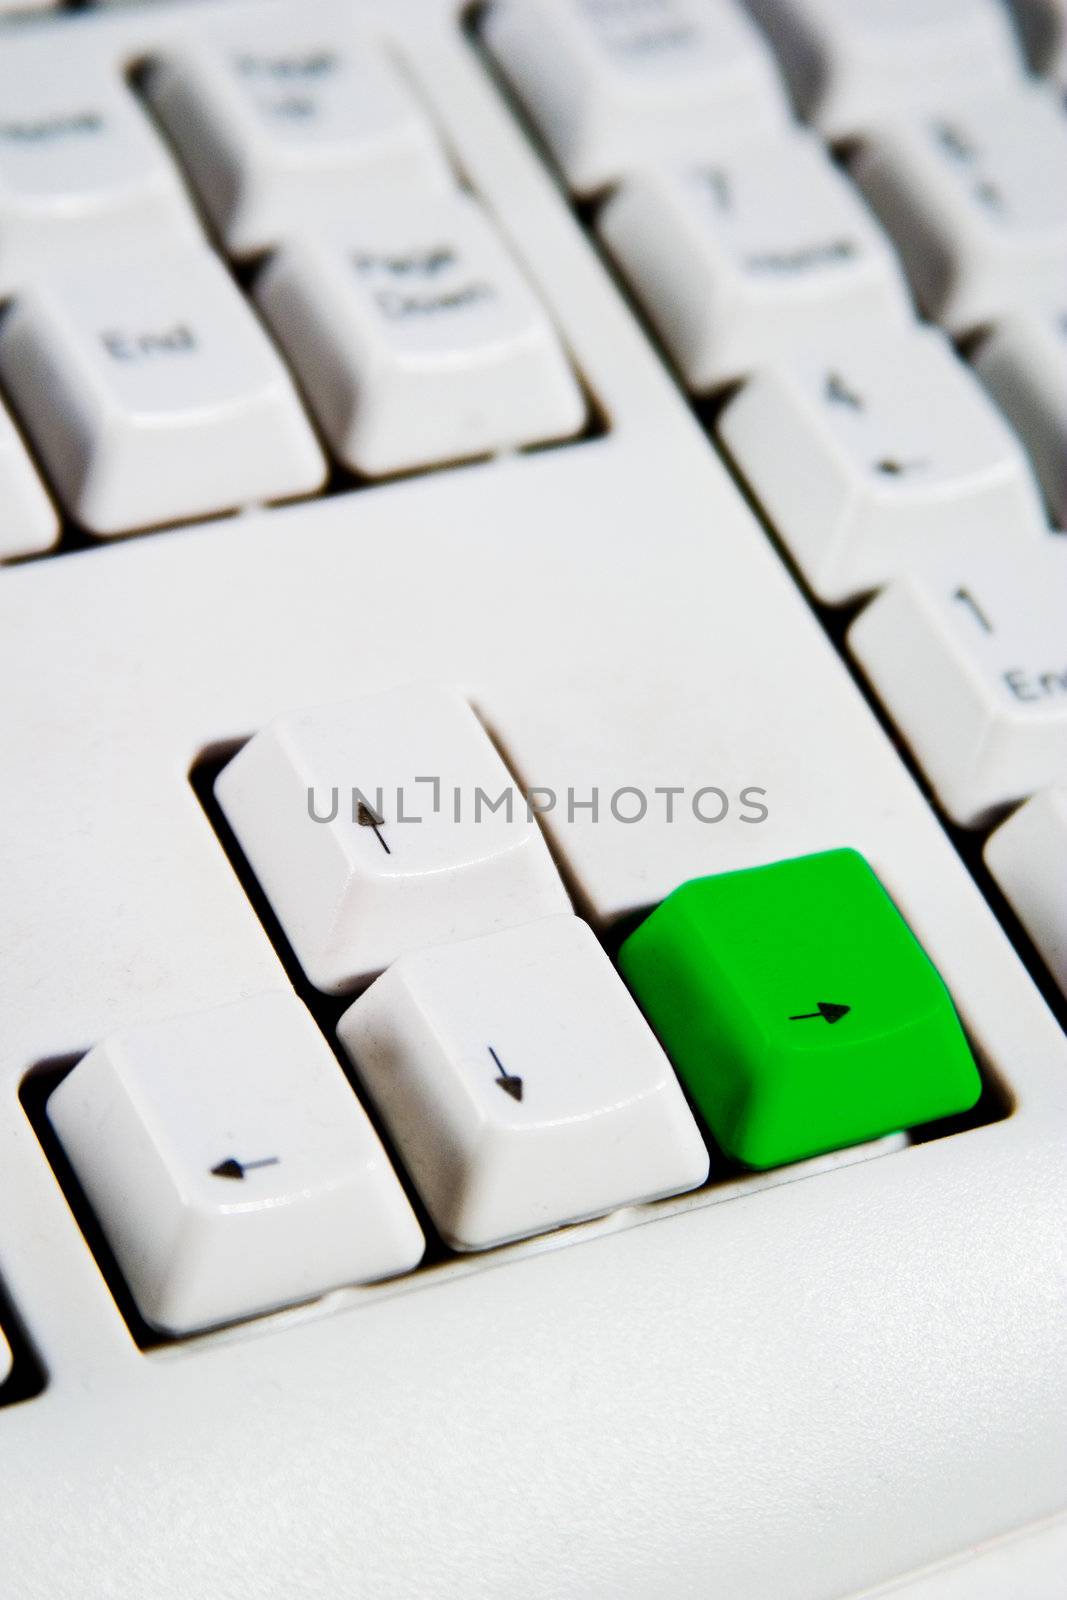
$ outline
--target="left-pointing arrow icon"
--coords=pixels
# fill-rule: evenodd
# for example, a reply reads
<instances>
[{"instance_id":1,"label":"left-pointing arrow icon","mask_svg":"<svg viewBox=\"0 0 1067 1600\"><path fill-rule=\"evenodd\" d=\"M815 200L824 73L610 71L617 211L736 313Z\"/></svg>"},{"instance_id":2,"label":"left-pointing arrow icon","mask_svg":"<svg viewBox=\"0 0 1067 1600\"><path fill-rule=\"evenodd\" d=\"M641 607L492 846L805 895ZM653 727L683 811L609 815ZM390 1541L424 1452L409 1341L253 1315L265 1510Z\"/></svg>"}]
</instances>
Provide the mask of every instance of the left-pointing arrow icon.
<instances>
[{"instance_id":1,"label":"left-pointing arrow icon","mask_svg":"<svg viewBox=\"0 0 1067 1600\"><path fill-rule=\"evenodd\" d=\"M253 1161L243 1162L231 1156L221 1161L211 1169L211 1175L232 1180L243 1180L247 1172L264 1167L279 1164L279 1158L275 1157L258 1159Z\"/></svg>"}]
</instances>

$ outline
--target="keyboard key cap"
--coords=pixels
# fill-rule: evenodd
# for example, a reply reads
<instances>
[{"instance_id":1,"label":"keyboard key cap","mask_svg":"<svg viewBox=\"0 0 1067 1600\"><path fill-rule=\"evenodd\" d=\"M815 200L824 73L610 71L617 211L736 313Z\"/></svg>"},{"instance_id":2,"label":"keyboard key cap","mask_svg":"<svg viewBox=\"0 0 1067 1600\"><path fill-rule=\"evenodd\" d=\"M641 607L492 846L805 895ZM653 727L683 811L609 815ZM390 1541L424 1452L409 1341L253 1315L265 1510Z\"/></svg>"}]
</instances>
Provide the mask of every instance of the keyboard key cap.
<instances>
[{"instance_id":1,"label":"keyboard key cap","mask_svg":"<svg viewBox=\"0 0 1067 1600\"><path fill-rule=\"evenodd\" d=\"M206 247L167 256L136 257L120 266L83 263L45 276L20 297L0 328L0 372L55 486L71 515L88 530L104 536L313 491L324 481L325 464L285 367L221 264Z\"/></svg>"},{"instance_id":2,"label":"keyboard key cap","mask_svg":"<svg viewBox=\"0 0 1067 1600\"><path fill-rule=\"evenodd\" d=\"M719 1145L734 1159L763 1170L966 1110L979 1098L981 1082L944 983L864 858L852 850L839 850L691 881L673 892L622 945L619 965Z\"/></svg>"},{"instance_id":3,"label":"keyboard key cap","mask_svg":"<svg viewBox=\"0 0 1067 1600\"><path fill-rule=\"evenodd\" d=\"M1067 269L1067 116L1045 89L1034 87L941 114L917 116L880 127L854 159L851 171L897 244L921 308L955 334L962 334L1014 310L1054 302L1062 296Z\"/></svg>"},{"instance_id":4,"label":"keyboard key cap","mask_svg":"<svg viewBox=\"0 0 1067 1600\"><path fill-rule=\"evenodd\" d=\"M534 816L472 709L456 691L438 686L414 686L281 717L242 748L215 781L217 798L306 973L320 989L341 993L374 975L406 951L447 939L461 939L571 908Z\"/></svg>"},{"instance_id":5,"label":"keyboard key cap","mask_svg":"<svg viewBox=\"0 0 1067 1600\"><path fill-rule=\"evenodd\" d=\"M1060 987L1067 995L1067 785L1040 791L1015 812L991 835L984 849L985 863Z\"/></svg>"},{"instance_id":6,"label":"keyboard key cap","mask_svg":"<svg viewBox=\"0 0 1067 1600\"><path fill-rule=\"evenodd\" d=\"M290 240L267 266L256 284L256 298L298 374L323 429L339 457L356 472L372 477L570 436L580 430L586 413L583 398L546 314L474 200L459 194L447 201L396 199L363 204L342 233Z\"/></svg>"},{"instance_id":7,"label":"keyboard key cap","mask_svg":"<svg viewBox=\"0 0 1067 1600\"><path fill-rule=\"evenodd\" d=\"M143 1316L153 1326L177 1335L302 1301L343 1285L365 1283L410 1270L424 1253L422 1232L369 1120L312 1019L292 994L264 994L213 1010L129 1029L95 1046L57 1087L46 1110Z\"/></svg>"},{"instance_id":8,"label":"keyboard key cap","mask_svg":"<svg viewBox=\"0 0 1067 1600\"><path fill-rule=\"evenodd\" d=\"M700 1185L708 1174L709 1156L667 1060L588 926L570 916L550 918L476 939L403 956L342 1016L338 1033L368 1094L372 1096L438 1229L458 1250L480 1249Z\"/></svg>"},{"instance_id":9,"label":"keyboard key cap","mask_svg":"<svg viewBox=\"0 0 1067 1600\"><path fill-rule=\"evenodd\" d=\"M831 338L762 367L725 408L718 422L719 434L816 596L833 604L880 585L938 549L965 555L979 549L1036 543L1046 526L1038 492L1021 446L972 376L937 330L917 328L874 332L864 339Z\"/></svg>"},{"instance_id":10,"label":"keyboard key cap","mask_svg":"<svg viewBox=\"0 0 1067 1600\"><path fill-rule=\"evenodd\" d=\"M700 390L735 380L792 344L817 342L822 333L900 324L911 317L910 299L895 257L861 199L812 136L800 131L750 143L703 167L649 169L626 181L610 198L598 217L597 230L658 331L690 389Z\"/></svg>"},{"instance_id":11,"label":"keyboard key cap","mask_svg":"<svg viewBox=\"0 0 1067 1600\"><path fill-rule=\"evenodd\" d=\"M1012 25L997 0L829 0L745 0L750 10L772 38L799 112L830 139L850 139L890 113L921 107L938 107L963 95L981 95L1012 87L1022 77L1023 67Z\"/></svg>"},{"instance_id":12,"label":"keyboard key cap","mask_svg":"<svg viewBox=\"0 0 1067 1600\"><path fill-rule=\"evenodd\" d=\"M966 826L984 824L996 809L1051 784L1067 782L1067 538L1051 535L1031 546L958 556L915 572L891 585L866 608L849 630L849 644L951 818Z\"/></svg>"},{"instance_id":13,"label":"keyboard key cap","mask_svg":"<svg viewBox=\"0 0 1067 1600\"><path fill-rule=\"evenodd\" d=\"M1030 63L1035 71L1047 75L1062 88L1067 87L1067 0L1011 0Z\"/></svg>"},{"instance_id":14,"label":"keyboard key cap","mask_svg":"<svg viewBox=\"0 0 1067 1600\"><path fill-rule=\"evenodd\" d=\"M493 0L484 25L485 41L539 130L572 190L588 194L655 158L705 160L749 135L775 131L789 124L785 96L768 47L734 0L644 0L639 6L611 0Z\"/></svg>"},{"instance_id":15,"label":"keyboard key cap","mask_svg":"<svg viewBox=\"0 0 1067 1600\"><path fill-rule=\"evenodd\" d=\"M399 72L380 45L350 29L339 36L295 16L231 28L222 39L192 43L156 63L147 80L150 101L172 139L227 250L240 256L273 246L310 224L358 207L362 197L395 190L449 190L453 178L432 126Z\"/></svg>"},{"instance_id":16,"label":"keyboard key cap","mask_svg":"<svg viewBox=\"0 0 1067 1600\"><path fill-rule=\"evenodd\" d=\"M1067 300L1060 309L1049 313L1019 313L1000 321L972 358L976 372L1022 440L1032 460L1054 518L1062 525L1067 522Z\"/></svg>"},{"instance_id":17,"label":"keyboard key cap","mask_svg":"<svg viewBox=\"0 0 1067 1600\"><path fill-rule=\"evenodd\" d=\"M7 412L0 405L0 560L44 550L54 543L58 535L58 518L20 437Z\"/></svg>"},{"instance_id":18,"label":"keyboard key cap","mask_svg":"<svg viewBox=\"0 0 1067 1600\"><path fill-rule=\"evenodd\" d=\"M58 261L86 261L102 257L119 262L130 249L157 246L162 253L200 240L199 226L174 164L132 93L119 77L84 60L64 62L57 53L46 76L25 73L14 55L0 66L0 294L10 294Z\"/></svg>"}]
</instances>

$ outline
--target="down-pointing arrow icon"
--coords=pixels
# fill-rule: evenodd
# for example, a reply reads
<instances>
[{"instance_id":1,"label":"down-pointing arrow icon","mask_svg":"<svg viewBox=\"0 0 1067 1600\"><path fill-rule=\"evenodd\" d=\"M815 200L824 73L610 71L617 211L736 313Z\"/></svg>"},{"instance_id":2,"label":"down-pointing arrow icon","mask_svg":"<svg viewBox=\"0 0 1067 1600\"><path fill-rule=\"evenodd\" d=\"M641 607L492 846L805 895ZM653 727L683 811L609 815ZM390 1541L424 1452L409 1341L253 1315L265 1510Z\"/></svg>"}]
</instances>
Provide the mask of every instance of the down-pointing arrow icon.
<instances>
[{"instance_id":1,"label":"down-pointing arrow icon","mask_svg":"<svg viewBox=\"0 0 1067 1600\"><path fill-rule=\"evenodd\" d=\"M499 1076L494 1080L500 1088L517 1102L521 1102L523 1098L523 1079L519 1076L511 1075L506 1072L494 1048L489 1045L488 1050Z\"/></svg>"}]
</instances>

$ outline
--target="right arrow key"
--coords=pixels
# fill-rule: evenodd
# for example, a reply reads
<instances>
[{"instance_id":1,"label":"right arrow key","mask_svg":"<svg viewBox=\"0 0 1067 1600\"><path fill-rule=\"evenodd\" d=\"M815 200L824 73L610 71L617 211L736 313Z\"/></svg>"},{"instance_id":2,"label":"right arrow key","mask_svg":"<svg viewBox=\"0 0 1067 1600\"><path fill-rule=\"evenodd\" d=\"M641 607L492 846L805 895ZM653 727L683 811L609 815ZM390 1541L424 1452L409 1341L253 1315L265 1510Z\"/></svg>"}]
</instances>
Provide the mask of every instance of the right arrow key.
<instances>
[{"instance_id":1,"label":"right arrow key","mask_svg":"<svg viewBox=\"0 0 1067 1600\"><path fill-rule=\"evenodd\" d=\"M736 1160L762 1170L964 1111L976 1102L982 1083L944 982L865 859L853 850L838 850L692 881L675 890L622 945L621 969L721 1148Z\"/></svg>"}]
</instances>

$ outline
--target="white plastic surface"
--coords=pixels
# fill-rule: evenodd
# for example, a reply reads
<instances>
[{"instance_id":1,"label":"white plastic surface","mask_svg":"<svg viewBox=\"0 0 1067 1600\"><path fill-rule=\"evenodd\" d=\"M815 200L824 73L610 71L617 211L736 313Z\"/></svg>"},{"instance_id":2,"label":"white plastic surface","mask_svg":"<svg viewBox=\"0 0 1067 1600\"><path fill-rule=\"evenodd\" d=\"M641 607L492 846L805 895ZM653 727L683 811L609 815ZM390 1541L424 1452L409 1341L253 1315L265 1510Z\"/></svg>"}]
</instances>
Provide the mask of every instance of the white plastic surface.
<instances>
[{"instance_id":1,"label":"white plastic surface","mask_svg":"<svg viewBox=\"0 0 1067 1600\"><path fill-rule=\"evenodd\" d=\"M369 477L571 435L582 427L586 405L549 319L476 202L459 192L446 200L406 194L362 204L342 231L290 241L271 261L256 284L256 298L301 380L319 420L340 459Z\"/></svg>"},{"instance_id":2,"label":"white plastic surface","mask_svg":"<svg viewBox=\"0 0 1067 1600\"><path fill-rule=\"evenodd\" d=\"M707 1600L710 1582L732 1600L839 1600L988 1546L1000 1590L947 1577L941 1594L1059 1600L1066 1542L1039 1529L1065 1509L1067 1342L1062 1305L1067 1208L1067 1042L953 850L504 108L478 61L434 0L386 0L377 12L611 420L603 438L0 570L0 726L5 959L0 968L0 1279L49 1377L43 1395L0 1410L0 1532L4 1586L20 1600L323 1600L324 1594L451 1600ZM292 709L421 679L449 680L471 695L526 783L555 787L561 799L546 821L598 922L650 904L686 877L848 843L867 854L945 977L980 1056L1011 1091L1012 1115L968 1132L865 1159L734 1181L374 1288L340 1291L311 1307L147 1355L137 1352L16 1095L30 1064L83 1051L112 1032L283 986L282 970L186 778L197 756ZM233 2L71 15L11 29L3 49L40 74L67 48L140 60L242 8ZM648 788L647 820L617 822L609 798L623 784ZM731 799L721 824L698 822L689 796L717 783ZM762 787L767 820L744 823L739 790ZM601 811L567 810L598 785ZM683 785L669 824L662 788Z\"/></svg>"},{"instance_id":3,"label":"white plastic surface","mask_svg":"<svg viewBox=\"0 0 1067 1600\"><path fill-rule=\"evenodd\" d=\"M1034 546L968 556L962 549L895 582L869 605L849 630L849 644L950 815L965 826L985 822L994 808L1025 797L1044 785L1067 781L1067 537L1050 534Z\"/></svg>"},{"instance_id":4,"label":"white plastic surface","mask_svg":"<svg viewBox=\"0 0 1067 1600\"><path fill-rule=\"evenodd\" d=\"M12 1367L12 1357L10 1347L2 1330L0 1330L0 1384L4 1383L9 1375Z\"/></svg>"},{"instance_id":5,"label":"white plastic surface","mask_svg":"<svg viewBox=\"0 0 1067 1600\"><path fill-rule=\"evenodd\" d=\"M343 992L377 973L405 951L447 939L461 939L563 910L570 904L531 809L469 706L455 690L430 683L282 716L241 749L216 780L215 793L305 972L320 989Z\"/></svg>"},{"instance_id":6,"label":"white plastic surface","mask_svg":"<svg viewBox=\"0 0 1067 1600\"><path fill-rule=\"evenodd\" d=\"M986 864L1059 985L1067 995L1067 784L1039 792L1009 817L988 839L984 852Z\"/></svg>"},{"instance_id":7,"label":"white plastic surface","mask_svg":"<svg viewBox=\"0 0 1067 1600\"><path fill-rule=\"evenodd\" d=\"M573 916L547 918L485 937L424 950L401 958L343 1015L338 1034L368 1095L377 1106L439 1230L457 1249L475 1250L695 1187L708 1176L709 1156L669 1061L590 928Z\"/></svg>"},{"instance_id":8,"label":"white plastic surface","mask_svg":"<svg viewBox=\"0 0 1067 1600\"><path fill-rule=\"evenodd\" d=\"M797 130L767 140L750 142L708 166L651 169L623 183L597 216L597 231L662 338L689 388L700 390L735 380L785 349L878 326L897 327L912 315L909 296L893 252L858 195L811 134Z\"/></svg>"},{"instance_id":9,"label":"white plastic surface","mask_svg":"<svg viewBox=\"0 0 1067 1600\"><path fill-rule=\"evenodd\" d=\"M4 38L0 64L0 294L7 295L48 266L72 259L84 262L95 257L120 263L128 250L152 245L163 251L191 243L200 236L199 226L172 159L117 69L108 64L66 59L53 60L46 75L22 73L19 56Z\"/></svg>"},{"instance_id":10,"label":"white plastic surface","mask_svg":"<svg viewBox=\"0 0 1067 1600\"><path fill-rule=\"evenodd\" d=\"M736 0L645 0L639 5L602 4L602 0L492 0L482 28L485 41L574 191L588 194L653 159L708 159L747 137L785 128L788 118L785 97L769 48Z\"/></svg>"},{"instance_id":11,"label":"white plastic surface","mask_svg":"<svg viewBox=\"0 0 1067 1600\"><path fill-rule=\"evenodd\" d=\"M120 264L79 265L74 262L41 277L17 299L0 329L0 373L67 509L77 522L103 536L312 491L322 483L327 468L285 367L217 258L202 245L191 250L134 257Z\"/></svg>"},{"instance_id":12,"label":"white plastic surface","mask_svg":"<svg viewBox=\"0 0 1067 1600\"><path fill-rule=\"evenodd\" d=\"M314 11L241 19L219 39L193 40L155 65L146 84L152 106L170 134L227 249L239 255L262 250L314 223L358 215L362 200L396 189L447 190L451 182L449 167L430 124L411 91L380 45L357 30L316 27Z\"/></svg>"},{"instance_id":13,"label":"white plastic surface","mask_svg":"<svg viewBox=\"0 0 1067 1600\"><path fill-rule=\"evenodd\" d=\"M1067 299L1062 307L1044 312L1021 313L1002 320L972 357L976 372L1026 446L1041 483L1052 515L1061 527L1067 519Z\"/></svg>"},{"instance_id":14,"label":"white plastic surface","mask_svg":"<svg viewBox=\"0 0 1067 1600\"><path fill-rule=\"evenodd\" d=\"M0 558L19 555L48 548L58 536L58 518L22 440L6 409L0 404Z\"/></svg>"},{"instance_id":15,"label":"white plastic surface","mask_svg":"<svg viewBox=\"0 0 1067 1600\"><path fill-rule=\"evenodd\" d=\"M800 113L831 140L851 138L886 116L912 109L939 110L959 99L991 93L1018 83L1024 69L1006 8L996 0L745 0L773 41Z\"/></svg>"},{"instance_id":16,"label":"white plastic surface","mask_svg":"<svg viewBox=\"0 0 1067 1600\"><path fill-rule=\"evenodd\" d=\"M96 1046L78 1063L49 1098L47 1112L145 1319L168 1332L185 1333L309 1298L347 1283L368 1282L408 1270L423 1255L423 1235L371 1124L314 1022L294 996L279 991L115 1034Z\"/></svg>"},{"instance_id":17,"label":"white plastic surface","mask_svg":"<svg viewBox=\"0 0 1067 1600\"><path fill-rule=\"evenodd\" d=\"M1040 307L1062 297L1067 265L1067 115L1053 91L1035 86L876 126L852 163L852 172L898 246L919 303L928 315L958 335L1025 307Z\"/></svg>"},{"instance_id":18,"label":"white plastic surface","mask_svg":"<svg viewBox=\"0 0 1067 1600\"><path fill-rule=\"evenodd\" d=\"M826 331L823 338L766 362L727 405L718 422L719 436L815 593L825 601L842 601L877 586L933 555L947 554L963 561L982 551L1022 550L1043 534L1045 519L1031 469L1019 442L950 345L935 329L916 327L873 329L864 338Z\"/></svg>"}]
</instances>

